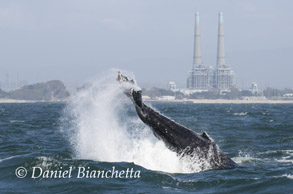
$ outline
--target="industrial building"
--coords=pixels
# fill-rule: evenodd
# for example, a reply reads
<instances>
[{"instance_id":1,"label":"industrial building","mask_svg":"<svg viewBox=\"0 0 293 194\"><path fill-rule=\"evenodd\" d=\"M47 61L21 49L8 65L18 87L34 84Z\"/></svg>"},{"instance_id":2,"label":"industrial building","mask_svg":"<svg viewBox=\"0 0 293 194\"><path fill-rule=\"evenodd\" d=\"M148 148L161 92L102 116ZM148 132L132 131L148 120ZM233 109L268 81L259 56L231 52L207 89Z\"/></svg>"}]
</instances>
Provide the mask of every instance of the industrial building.
<instances>
[{"instance_id":1,"label":"industrial building","mask_svg":"<svg viewBox=\"0 0 293 194\"><path fill-rule=\"evenodd\" d=\"M218 34L217 62L215 69L214 69L203 64L202 63L200 44L200 18L199 13L196 13L195 18L194 46L193 62L193 66L192 70L188 73L187 84L187 89L194 92L188 92L190 93L197 92L206 91L210 90L214 88L221 90L229 91L232 88L236 88L236 77L234 73L231 68L227 65L225 61L224 44L224 36L223 17L223 13L219 13Z\"/></svg>"}]
</instances>

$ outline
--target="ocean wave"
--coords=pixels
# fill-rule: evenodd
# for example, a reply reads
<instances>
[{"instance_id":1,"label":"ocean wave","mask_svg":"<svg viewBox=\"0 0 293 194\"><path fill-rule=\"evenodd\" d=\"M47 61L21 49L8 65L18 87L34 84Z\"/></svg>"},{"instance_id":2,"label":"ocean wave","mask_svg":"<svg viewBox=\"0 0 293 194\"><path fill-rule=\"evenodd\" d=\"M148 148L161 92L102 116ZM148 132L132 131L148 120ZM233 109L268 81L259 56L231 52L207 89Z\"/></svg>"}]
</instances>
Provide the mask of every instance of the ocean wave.
<instances>
[{"instance_id":1,"label":"ocean wave","mask_svg":"<svg viewBox=\"0 0 293 194\"><path fill-rule=\"evenodd\" d=\"M237 116L245 116L249 113L247 112L241 112L239 113L235 113L232 115Z\"/></svg>"},{"instance_id":2,"label":"ocean wave","mask_svg":"<svg viewBox=\"0 0 293 194\"><path fill-rule=\"evenodd\" d=\"M5 158L0 159L0 163L4 161L9 160L20 156L17 155L15 156L13 156Z\"/></svg>"},{"instance_id":3,"label":"ocean wave","mask_svg":"<svg viewBox=\"0 0 293 194\"><path fill-rule=\"evenodd\" d=\"M5 158L0 159L0 163L4 161L10 160L15 158L19 158L26 157L32 154L23 154L21 155L16 155Z\"/></svg>"},{"instance_id":4,"label":"ocean wave","mask_svg":"<svg viewBox=\"0 0 293 194\"><path fill-rule=\"evenodd\" d=\"M285 156L287 157L283 157L280 159L279 159L274 160L280 163L292 163L293 165L293 158L290 156Z\"/></svg>"},{"instance_id":5,"label":"ocean wave","mask_svg":"<svg viewBox=\"0 0 293 194\"><path fill-rule=\"evenodd\" d=\"M260 152L260 154L288 154L293 155L293 150L268 150L270 151Z\"/></svg>"},{"instance_id":6,"label":"ocean wave","mask_svg":"<svg viewBox=\"0 0 293 194\"><path fill-rule=\"evenodd\" d=\"M293 163L293 150L268 150L270 151L261 152L258 154L264 158L269 159L271 160L269 161L275 161L279 163Z\"/></svg>"},{"instance_id":7,"label":"ocean wave","mask_svg":"<svg viewBox=\"0 0 293 194\"><path fill-rule=\"evenodd\" d=\"M293 175L289 174L283 174L282 177L286 177L290 179L293 179Z\"/></svg>"},{"instance_id":8,"label":"ocean wave","mask_svg":"<svg viewBox=\"0 0 293 194\"><path fill-rule=\"evenodd\" d=\"M9 120L10 123L24 123L26 121L22 120Z\"/></svg>"},{"instance_id":9,"label":"ocean wave","mask_svg":"<svg viewBox=\"0 0 293 194\"><path fill-rule=\"evenodd\" d=\"M276 176L271 177L274 178L281 178L285 177L289 179L293 179L293 175L291 174L286 174L288 173L282 175Z\"/></svg>"}]
</instances>

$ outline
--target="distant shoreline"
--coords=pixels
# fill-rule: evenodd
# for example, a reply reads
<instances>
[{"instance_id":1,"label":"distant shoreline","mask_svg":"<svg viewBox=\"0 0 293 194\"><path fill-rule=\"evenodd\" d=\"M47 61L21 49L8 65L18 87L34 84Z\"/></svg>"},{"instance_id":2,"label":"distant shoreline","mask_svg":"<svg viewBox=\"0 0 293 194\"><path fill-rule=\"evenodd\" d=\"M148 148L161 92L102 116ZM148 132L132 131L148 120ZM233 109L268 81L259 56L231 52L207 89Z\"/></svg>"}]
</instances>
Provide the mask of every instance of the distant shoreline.
<instances>
[{"instance_id":1,"label":"distant shoreline","mask_svg":"<svg viewBox=\"0 0 293 194\"><path fill-rule=\"evenodd\" d=\"M205 104L256 104L289 104L293 103L293 100L237 100L219 99L191 99L173 100L154 100L146 99L143 101L152 102L159 102L182 103L186 103Z\"/></svg>"},{"instance_id":2,"label":"distant shoreline","mask_svg":"<svg viewBox=\"0 0 293 194\"><path fill-rule=\"evenodd\" d=\"M46 102L66 102L66 100L56 100L46 101L30 100L24 100L12 99L4 98L0 98L0 103L31 103Z\"/></svg>"},{"instance_id":3,"label":"distant shoreline","mask_svg":"<svg viewBox=\"0 0 293 194\"><path fill-rule=\"evenodd\" d=\"M173 103L186 103L205 104L293 104L293 100L238 100L218 99L191 99L171 100L160 100L144 99L144 101L149 102L154 102ZM65 102L68 100L54 100L48 101L28 100L20 100L14 99L0 98L0 103L29 103L48 102Z\"/></svg>"}]
</instances>

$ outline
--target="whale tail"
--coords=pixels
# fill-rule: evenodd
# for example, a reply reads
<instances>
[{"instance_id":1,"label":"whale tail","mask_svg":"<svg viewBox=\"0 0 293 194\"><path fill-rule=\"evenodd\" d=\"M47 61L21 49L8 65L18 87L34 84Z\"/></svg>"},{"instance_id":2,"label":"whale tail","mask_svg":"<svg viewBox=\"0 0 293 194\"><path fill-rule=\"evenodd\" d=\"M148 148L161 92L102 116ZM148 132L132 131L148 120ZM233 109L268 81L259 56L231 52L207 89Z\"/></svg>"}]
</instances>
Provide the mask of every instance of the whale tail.
<instances>
[{"instance_id":1,"label":"whale tail","mask_svg":"<svg viewBox=\"0 0 293 194\"><path fill-rule=\"evenodd\" d=\"M133 79L129 79L129 78L123 75L122 75L120 71L117 72L117 78L115 79L121 83L122 82L128 82L134 84L135 84L134 80Z\"/></svg>"},{"instance_id":2,"label":"whale tail","mask_svg":"<svg viewBox=\"0 0 293 194\"><path fill-rule=\"evenodd\" d=\"M118 71L116 80L120 83L126 83L127 85L128 86L124 88L124 92L126 95L126 96L130 97L134 104L141 108L142 108L142 91L139 89L133 89L135 88L130 86L134 85L133 86L135 85L135 81L134 80L129 78L126 76L122 75L120 71Z\"/></svg>"}]
</instances>

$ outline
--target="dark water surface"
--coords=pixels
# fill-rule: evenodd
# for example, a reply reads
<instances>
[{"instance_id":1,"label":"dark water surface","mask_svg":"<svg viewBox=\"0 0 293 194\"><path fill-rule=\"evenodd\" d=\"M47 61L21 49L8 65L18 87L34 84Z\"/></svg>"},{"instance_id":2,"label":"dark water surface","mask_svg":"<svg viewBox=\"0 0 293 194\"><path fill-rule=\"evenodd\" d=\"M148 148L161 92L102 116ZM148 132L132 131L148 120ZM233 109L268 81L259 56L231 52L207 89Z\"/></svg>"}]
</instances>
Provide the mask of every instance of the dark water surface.
<instances>
[{"instance_id":1,"label":"dark water surface","mask_svg":"<svg viewBox=\"0 0 293 194\"><path fill-rule=\"evenodd\" d=\"M122 162L105 162L82 159L77 159L68 138L60 129L60 121L65 104L59 103L23 103L19 104L0 104L0 193L141 193L292 193L293 189L293 104L197 104L155 103L151 105L167 116L197 132L207 131L221 149L235 161L245 167L228 170L216 170L186 174L174 174L165 172L149 170L133 163ZM114 165L117 170L130 169L140 170L140 178L102 178L98 179L88 178L77 178L75 174L70 178L32 178L33 167L39 167L53 171L64 170L74 167L75 173L78 167L84 167L97 170L110 170ZM24 167L27 171L25 178L17 178L15 172L18 167ZM25 171L18 171L18 176L23 176ZM116 142L107 142L112 145Z\"/></svg>"}]
</instances>

